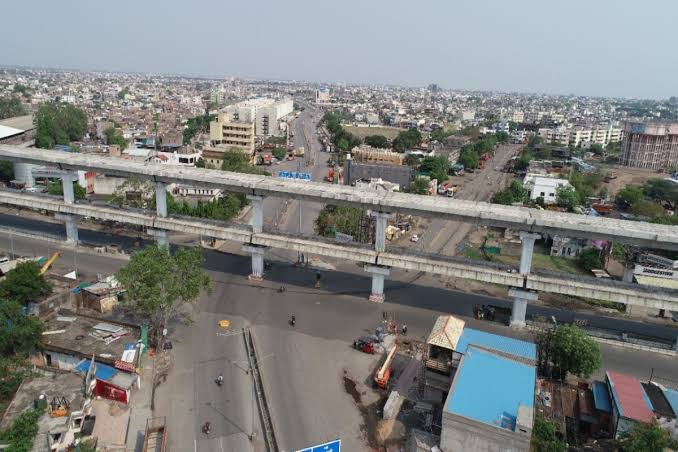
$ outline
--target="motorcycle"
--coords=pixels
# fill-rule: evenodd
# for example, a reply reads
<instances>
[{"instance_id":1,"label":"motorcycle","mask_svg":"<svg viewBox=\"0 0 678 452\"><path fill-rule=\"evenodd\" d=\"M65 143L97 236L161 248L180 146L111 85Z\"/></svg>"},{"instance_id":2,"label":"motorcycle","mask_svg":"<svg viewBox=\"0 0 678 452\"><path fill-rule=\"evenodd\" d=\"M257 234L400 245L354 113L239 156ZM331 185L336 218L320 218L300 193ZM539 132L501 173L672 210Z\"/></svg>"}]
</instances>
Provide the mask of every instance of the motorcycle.
<instances>
[{"instance_id":1,"label":"motorcycle","mask_svg":"<svg viewBox=\"0 0 678 452\"><path fill-rule=\"evenodd\" d=\"M209 422L207 422L203 425L202 430L205 435L209 435L211 431L211 426Z\"/></svg>"},{"instance_id":2,"label":"motorcycle","mask_svg":"<svg viewBox=\"0 0 678 452\"><path fill-rule=\"evenodd\" d=\"M296 319L295 316L291 316L291 319L289 321L290 325L294 327L296 323Z\"/></svg>"},{"instance_id":3,"label":"motorcycle","mask_svg":"<svg viewBox=\"0 0 678 452\"><path fill-rule=\"evenodd\" d=\"M216 384L221 387L222 386L224 381L223 376L219 375L220 376L216 378L215 381Z\"/></svg>"}]
</instances>

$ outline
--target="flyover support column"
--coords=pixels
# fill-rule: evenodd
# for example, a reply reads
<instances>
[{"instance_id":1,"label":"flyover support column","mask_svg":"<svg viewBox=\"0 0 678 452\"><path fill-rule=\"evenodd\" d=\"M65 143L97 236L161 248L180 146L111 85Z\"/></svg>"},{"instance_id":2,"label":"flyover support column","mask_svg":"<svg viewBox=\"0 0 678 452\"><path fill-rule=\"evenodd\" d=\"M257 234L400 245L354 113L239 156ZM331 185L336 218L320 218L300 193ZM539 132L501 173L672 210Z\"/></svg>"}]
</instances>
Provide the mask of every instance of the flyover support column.
<instances>
[{"instance_id":1,"label":"flyover support column","mask_svg":"<svg viewBox=\"0 0 678 452\"><path fill-rule=\"evenodd\" d=\"M75 197L73 183L77 181L77 175L69 171L65 171L61 173L61 177L64 201L67 204L75 204ZM64 221L66 230L67 242L77 246L79 239L77 224L77 218L71 214L59 214L54 217Z\"/></svg>"},{"instance_id":2,"label":"flyover support column","mask_svg":"<svg viewBox=\"0 0 678 452\"><path fill-rule=\"evenodd\" d=\"M521 328L525 326L525 316L528 301L534 301L538 298L536 292L520 289L509 289L509 295L514 299L513 304L510 322L510 326L514 328ZM522 243L522 248L519 271L521 275L528 275L531 270L531 265L534 246L535 241L542 237L538 234L525 232L521 232L520 236Z\"/></svg>"},{"instance_id":3,"label":"flyover support column","mask_svg":"<svg viewBox=\"0 0 678 452\"><path fill-rule=\"evenodd\" d=\"M168 254L170 250L170 246L167 231L158 229L147 229L147 233L155 238L158 247L167 247Z\"/></svg>"},{"instance_id":4,"label":"flyover support column","mask_svg":"<svg viewBox=\"0 0 678 452\"><path fill-rule=\"evenodd\" d=\"M161 182L155 182L155 188L156 210L156 215L161 218L166 218L168 213L167 206L167 193L166 184ZM149 229L147 232L156 239L156 242L159 247L166 247L169 254L170 251L170 245L167 231L158 229Z\"/></svg>"},{"instance_id":5,"label":"flyover support column","mask_svg":"<svg viewBox=\"0 0 678 452\"><path fill-rule=\"evenodd\" d=\"M386 266L372 265L369 264L364 267L365 271L372 275L372 284L371 293L369 297L369 300L374 302L383 303L385 299L384 292L384 283L385 279L390 273L390 268Z\"/></svg>"},{"instance_id":6,"label":"flyover support column","mask_svg":"<svg viewBox=\"0 0 678 452\"><path fill-rule=\"evenodd\" d=\"M375 248L377 252L381 252L385 251L386 237L386 231L388 219L391 214L384 212L376 212L372 214L376 218L375 231Z\"/></svg>"},{"instance_id":7,"label":"flyover support column","mask_svg":"<svg viewBox=\"0 0 678 452\"><path fill-rule=\"evenodd\" d=\"M248 278L255 281L262 281L264 274L264 259L266 247L249 244L244 244L242 250L252 255L252 271ZM251 202L252 208L252 213L250 223L254 234L263 232L263 196L251 195L247 195L247 199Z\"/></svg>"}]
</instances>

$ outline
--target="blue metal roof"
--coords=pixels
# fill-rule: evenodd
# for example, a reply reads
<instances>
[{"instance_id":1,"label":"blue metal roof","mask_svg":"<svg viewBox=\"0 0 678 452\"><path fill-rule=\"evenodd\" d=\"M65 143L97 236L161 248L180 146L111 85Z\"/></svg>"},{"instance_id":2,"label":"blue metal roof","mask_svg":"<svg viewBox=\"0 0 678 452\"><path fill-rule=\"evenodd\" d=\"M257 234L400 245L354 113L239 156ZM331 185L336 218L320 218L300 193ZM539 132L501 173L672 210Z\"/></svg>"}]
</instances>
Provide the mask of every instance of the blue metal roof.
<instances>
[{"instance_id":1,"label":"blue metal roof","mask_svg":"<svg viewBox=\"0 0 678 452\"><path fill-rule=\"evenodd\" d=\"M100 380L104 381L108 381L114 377L119 371L111 366L97 362L95 365L95 377ZM79 373L86 375L90 368L91 360L87 359L83 359L73 370L74 372Z\"/></svg>"},{"instance_id":2,"label":"blue metal roof","mask_svg":"<svg viewBox=\"0 0 678 452\"><path fill-rule=\"evenodd\" d=\"M536 361L536 345L533 343L494 334L481 331L465 327L461 336L457 344L456 351L461 353L465 353L469 345L478 345L484 348L495 350L512 355Z\"/></svg>"},{"instance_id":3,"label":"blue metal roof","mask_svg":"<svg viewBox=\"0 0 678 452\"><path fill-rule=\"evenodd\" d=\"M519 404L533 409L534 405L536 374L536 367L475 347L469 346L462 360L453 381L453 386L446 405L446 410L451 413L494 426L514 431Z\"/></svg>"},{"instance_id":4,"label":"blue metal roof","mask_svg":"<svg viewBox=\"0 0 678 452\"><path fill-rule=\"evenodd\" d=\"M664 389L664 395L669 403L669 404L674 412L674 413L678 418L678 390L670 389Z\"/></svg>"},{"instance_id":5,"label":"blue metal roof","mask_svg":"<svg viewBox=\"0 0 678 452\"><path fill-rule=\"evenodd\" d=\"M593 395L595 408L598 410L609 413L611 412L611 408L610 397L608 389L606 383L598 381L594 381L592 388Z\"/></svg>"}]
</instances>

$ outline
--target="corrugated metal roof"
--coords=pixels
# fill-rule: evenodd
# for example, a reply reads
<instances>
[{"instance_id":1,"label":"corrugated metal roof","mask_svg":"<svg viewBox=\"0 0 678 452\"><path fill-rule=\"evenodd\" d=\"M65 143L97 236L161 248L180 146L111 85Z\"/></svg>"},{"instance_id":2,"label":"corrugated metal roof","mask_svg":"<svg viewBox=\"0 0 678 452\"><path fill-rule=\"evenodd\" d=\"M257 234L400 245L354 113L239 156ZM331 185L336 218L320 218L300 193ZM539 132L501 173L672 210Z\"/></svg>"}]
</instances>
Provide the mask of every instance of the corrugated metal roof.
<instances>
[{"instance_id":1,"label":"corrugated metal roof","mask_svg":"<svg viewBox=\"0 0 678 452\"><path fill-rule=\"evenodd\" d=\"M593 381L592 389L595 407L596 409L607 413L611 412L610 396L608 390L607 385L603 382L597 381Z\"/></svg>"},{"instance_id":2,"label":"corrugated metal roof","mask_svg":"<svg viewBox=\"0 0 678 452\"><path fill-rule=\"evenodd\" d=\"M608 371L606 374L611 390L612 399L622 417L642 422L651 422L654 417L651 404L645 392L640 383L636 378L622 374Z\"/></svg>"},{"instance_id":3,"label":"corrugated metal roof","mask_svg":"<svg viewBox=\"0 0 678 452\"><path fill-rule=\"evenodd\" d=\"M464 321L453 316L439 316L436 321L427 341L428 344L437 346L451 350L456 350L457 344L464 329L465 321Z\"/></svg>"},{"instance_id":4,"label":"corrugated metal roof","mask_svg":"<svg viewBox=\"0 0 678 452\"><path fill-rule=\"evenodd\" d=\"M534 409L536 373L535 367L477 347L469 346L455 375L445 408L450 413L459 415L479 422L514 431L519 406Z\"/></svg>"},{"instance_id":5,"label":"corrugated metal roof","mask_svg":"<svg viewBox=\"0 0 678 452\"><path fill-rule=\"evenodd\" d=\"M664 395L669 403L674 412L674 413L678 418L678 390L670 389L664 389Z\"/></svg>"},{"instance_id":6,"label":"corrugated metal roof","mask_svg":"<svg viewBox=\"0 0 678 452\"><path fill-rule=\"evenodd\" d=\"M0 139L6 138L9 137L23 133L25 131L18 129L2 125L0 125Z\"/></svg>"},{"instance_id":7,"label":"corrugated metal roof","mask_svg":"<svg viewBox=\"0 0 678 452\"><path fill-rule=\"evenodd\" d=\"M496 350L500 352L534 361L536 360L536 345L533 343L477 330L471 328L465 327L455 350L461 353L466 353L468 346L474 344L489 349Z\"/></svg>"}]
</instances>

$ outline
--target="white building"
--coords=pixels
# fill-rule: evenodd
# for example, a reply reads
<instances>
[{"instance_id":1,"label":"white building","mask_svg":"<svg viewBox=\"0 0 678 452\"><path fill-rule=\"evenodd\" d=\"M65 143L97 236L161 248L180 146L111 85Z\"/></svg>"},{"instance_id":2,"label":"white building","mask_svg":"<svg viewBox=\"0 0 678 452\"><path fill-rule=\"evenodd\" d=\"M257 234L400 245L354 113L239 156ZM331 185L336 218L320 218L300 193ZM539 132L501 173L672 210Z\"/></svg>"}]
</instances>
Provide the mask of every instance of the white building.
<instances>
[{"instance_id":1,"label":"white building","mask_svg":"<svg viewBox=\"0 0 678 452\"><path fill-rule=\"evenodd\" d=\"M558 188L563 187L572 187L570 183L565 179L554 178L542 175L528 173L523 180L523 186L528 192L529 199L534 200L540 197L543 198L545 204L552 204L556 203L556 193Z\"/></svg>"},{"instance_id":2,"label":"white building","mask_svg":"<svg viewBox=\"0 0 678 452\"><path fill-rule=\"evenodd\" d=\"M475 119L475 112L473 111L459 111L457 114L457 118L461 121L471 121Z\"/></svg>"},{"instance_id":3,"label":"white building","mask_svg":"<svg viewBox=\"0 0 678 452\"><path fill-rule=\"evenodd\" d=\"M264 98L256 98L225 107L222 112L228 122L239 122L254 123L255 127L255 135L264 137L281 133L282 130L278 122L283 118L293 112L293 103L292 99L287 98L279 100Z\"/></svg>"},{"instance_id":4,"label":"white building","mask_svg":"<svg viewBox=\"0 0 678 452\"><path fill-rule=\"evenodd\" d=\"M322 88L317 89L315 93L315 103L318 104L325 104L330 103L331 98L330 97L330 92L329 88L325 87L320 87Z\"/></svg>"}]
</instances>

